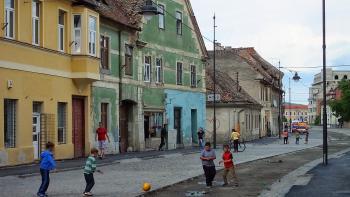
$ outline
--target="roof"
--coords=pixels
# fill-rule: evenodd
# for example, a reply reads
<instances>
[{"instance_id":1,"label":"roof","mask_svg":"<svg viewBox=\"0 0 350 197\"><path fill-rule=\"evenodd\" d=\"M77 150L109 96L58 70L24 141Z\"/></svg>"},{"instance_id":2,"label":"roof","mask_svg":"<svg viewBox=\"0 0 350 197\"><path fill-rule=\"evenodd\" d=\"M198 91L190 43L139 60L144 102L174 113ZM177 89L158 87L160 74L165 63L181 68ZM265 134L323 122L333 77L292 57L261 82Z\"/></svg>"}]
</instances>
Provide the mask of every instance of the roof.
<instances>
[{"instance_id":1,"label":"roof","mask_svg":"<svg viewBox=\"0 0 350 197\"><path fill-rule=\"evenodd\" d=\"M218 50L217 53L218 56L223 56L228 55L233 56L237 56L250 65L253 69L261 74L264 78L264 80L272 84L274 84L274 87L278 88L278 80L283 78L284 74L284 73L280 71L270 63L261 57L261 56L253 47L239 48L226 47L225 49L223 46L222 50ZM208 52L212 55L213 51Z\"/></svg>"},{"instance_id":2,"label":"roof","mask_svg":"<svg viewBox=\"0 0 350 197\"><path fill-rule=\"evenodd\" d=\"M295 109L308 110L308 106L306 105L299 104L295 104L291 103L293 104L284 104L283 107L285 109Z\"/></svg>"},{"instance_id":3,"label":"roof","mask_svg":"<svg viewBox=\"0 0 350 197\"><path fill-rule=\"evenodd\" d=\"M262 107L259 103L252 98L239 84L226 73L217 70L216 73L216 93L220 95L221 99L218 103L242 104L246 104L253 105L260 107ZM214 74L213 69L206 68L206 82L207 94L212 94L214 89L214 79L213 81ZM207 103L212 103L214 102L207 101Z\"/></svg>"},{"instance_id":4,"label":"roof","mask_svg":"<svg viewBox=\"0 0 350 197\"><path fill-rule=\"evenodd\" d=\"M140 30L139 26L142 18L142 15L138 14L138 11L142 4L143 4L144 0L74 0L75 4L84 4L93 7L93 9L97 11L101 16L102 17L109 19L120 24L130 28Z\"/></svg>"}]
</instances>

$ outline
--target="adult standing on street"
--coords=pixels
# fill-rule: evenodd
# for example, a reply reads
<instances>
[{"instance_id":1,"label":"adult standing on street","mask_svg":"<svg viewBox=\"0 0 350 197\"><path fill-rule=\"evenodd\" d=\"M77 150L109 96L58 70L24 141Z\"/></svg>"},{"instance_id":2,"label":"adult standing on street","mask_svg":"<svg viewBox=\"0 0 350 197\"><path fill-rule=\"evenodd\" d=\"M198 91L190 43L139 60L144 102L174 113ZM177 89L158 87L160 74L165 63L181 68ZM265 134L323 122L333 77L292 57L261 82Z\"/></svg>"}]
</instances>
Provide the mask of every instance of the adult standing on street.
<instances>
[{"instance_id":1,"label":"adult standing on street","mask_svg":"<svg viewBox=\"0 0 350 197\"><path fill-rule=\"evenodd\" d=\"M206 179L206 183L207 187L212 187L212 183L215 177L216 173L216 171L214 161L216 158L215 150L211 148L211 146L210 142L207 142L204 149L201 153L201 155L200 159L202 160L202 164Z\"/></svg>"},{"instance_id":2,"label":"adult standing on street","mask_svg":"<svg viewBox=\"0 0 350 197\"><path fill-rule=\"evenodd\" d=\"M284 144L288 144L288 136L289 134L287 129L286 128L283 132L284 142Z\"/></svg>"},{"instance_id":3,"label":"adult standing on street","mask_svg":"<svg viewBox=\"0 0 350 197\"><path fill-rule=\"evenodd\" d=\"M198 130L197 134L198 136L198 141L201 151L203 148L204 139L203 141L204 137L205 132L204 134L204 129L200 127Z\"/></svg>"},{"instance_id":4,"label":"adult standing on street","mask_svg":"<svg viewBox=\"0 0 350 197\"><path fill-rule=\"evenodd\" d=\"M103 127L102 122L99 123L99 127L96 131L96 135L95 137L98 142L99 152L100 150L99 158L102 159L103 159L105 152L106 144L106 140L107 138L109 144L110 142L110 140L107 131L107 129Z\"/></svg>"},{"instance_id":5,"label":"adult standing on street","mask_svg":"<svg viewBox=\"0 0 350 197\"><path fill-rule=\"evenodd\" d=\"M165 144L167 132L165 123L162 127L161 132L161 144L159 146L159 151L164 150L162 149Z\"/></svg>"},{"instance_id":6,"label":"adult standing on street","mask_svg":"<svg viewBox=\"0 0 350 197\"><path fill-rule=\"evenodd\" d=\"M231 137L231 141L232 139L234 143L234 152L238 152L238 147L240 135L241 134L234 129L232 129Z\"/></svg>"},{"instance_id":7,"label":"adult standing on street","mask_svg":"<svg viewBox=\"0 0 350 197\"><path fill-rule=\"evenodd\" d=\"M308 144L309 135L309 131L307 129L305 136L305 144Z\"/></svg>"}]
</instances>

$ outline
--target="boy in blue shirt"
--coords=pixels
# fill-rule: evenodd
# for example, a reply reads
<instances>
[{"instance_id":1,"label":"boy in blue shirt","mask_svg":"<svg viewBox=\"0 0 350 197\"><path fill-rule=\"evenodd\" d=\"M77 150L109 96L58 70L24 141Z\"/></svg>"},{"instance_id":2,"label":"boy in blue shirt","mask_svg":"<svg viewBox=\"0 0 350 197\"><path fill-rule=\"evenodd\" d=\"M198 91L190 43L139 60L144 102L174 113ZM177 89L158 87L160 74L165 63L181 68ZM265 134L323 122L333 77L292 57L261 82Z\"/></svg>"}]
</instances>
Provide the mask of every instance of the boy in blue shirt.
<instances>
[{"instance_id":1,"label":"boy in blue shirt","mask_svg":"<svg viewBox=\"0 0 350 197\"><path fill-rule=\"evenodd\" d=\"M47 196L46 192L48 188L50 180L49 173L50 175L50 171L55 169L56 167L56 163L54 159L53 153L54 145L52 142L47 142L46 145L46 150L43 152L41 154L40 159L41 157L40 166L40 173L42 178L42 182L38 192L37 195L37 196L41 197L45 197Z\"/></svg>"}]
</instances>

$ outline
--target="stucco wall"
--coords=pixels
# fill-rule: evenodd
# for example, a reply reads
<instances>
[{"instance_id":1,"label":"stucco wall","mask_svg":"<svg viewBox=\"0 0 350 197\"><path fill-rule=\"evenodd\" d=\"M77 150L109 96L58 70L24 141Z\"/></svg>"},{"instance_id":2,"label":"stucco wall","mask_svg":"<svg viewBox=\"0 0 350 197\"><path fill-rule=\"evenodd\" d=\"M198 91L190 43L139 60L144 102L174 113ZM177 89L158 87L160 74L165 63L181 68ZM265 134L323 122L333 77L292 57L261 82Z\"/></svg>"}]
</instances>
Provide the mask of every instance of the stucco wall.
<instances>
[{"instance_id":1,"label":"stucco wall","mask_svg":"<svg viewBox=\"0 0 350 197\"><path fill-rule=\"evenodd\" d=\"M173 90L165 89L166 96L166 116L168 123L168 129L174 129L174 108L177 107L181 108L181 123L182 139L184 146L192 146L191 119L191 110L196 108L197 112L197 128L201 127L205 128L205 119L206 119L205 115L206 111L205 104L205 93L188 92ZM197 143L197 135L196 131L193 136L194 136L194 142Z\"/></svg>"}]
</instances>

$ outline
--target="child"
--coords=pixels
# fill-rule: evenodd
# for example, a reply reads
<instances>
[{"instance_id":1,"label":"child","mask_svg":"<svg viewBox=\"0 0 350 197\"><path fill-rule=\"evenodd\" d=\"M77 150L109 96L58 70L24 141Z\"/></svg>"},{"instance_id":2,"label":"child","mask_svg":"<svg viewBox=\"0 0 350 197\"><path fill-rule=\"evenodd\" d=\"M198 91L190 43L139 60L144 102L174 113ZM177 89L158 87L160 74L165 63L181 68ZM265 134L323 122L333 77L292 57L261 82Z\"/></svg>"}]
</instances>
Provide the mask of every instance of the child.
<instances>
[{"instance_id":1,"label":"child","mask_svg":"<svg viewBox=\"0 0 350 197\"><path fill-rule=\"evenodd\" d=\"M41 153L40 158L41 158L40 165L40 172L42 180L42 182L37 194L37 196L42 197L43 197L47 196L46 192L49 186L50 179L49 175L51 170L53 170L56 168L56 164L53 155L54 144L51 142L47 142L46 145L46 149L45 151Z\"/></svg>"},{"instance_id":2,"label":"child","mask_svg":"<svg viewBox=\"0 0 350 197\"><path fill-rule=\"evenodd\" d=\"M300 134L298 130L295 135L296 135L296 144L299 144L300 136Z\"/></svg>"},{"instance_id":3,"label":"child","mask_svg":"<svg viewBox=\"0 0 350 197\"><path fill-rule=\"evenodd\" d=\"M216 158L215 152L212 148L211 150L211 146L210 142L206 142L208 143L205 143L205 147L203 151L202 150L200 159L202 160L203 169L205 174L206 180L206 184L208 188L211 187L212 187L212 183L215 177L216 173L216 171L214 161Z\"/></svg>"},{"instance_id":4,"label":"child","mask_svg":"<svg viewBox=\"0 0 350 197\"><path fill-rule=\"evenodd\" d=\"M283 132L284 140L284 144L288 144L288 130L284 130Z\"/></svg>"},{"instance_id":5,"label":"child","mask_svg":"<svg viewBox=\"0 0 350 197\"><path fill-rule=\"evenodd\" d=\"M84 170L84 176L86 181L86 185L84 193L83 192L84 196L92 196L91 190L95 184L94 179L93 173L95 172L96 168L96 157L98 157L98 151L96 148L92 148L91 150L91 154L88 158L85 165ZM102 174L102 172L98 170L96 171Z\"/></svg>"},{"instance_id":6,"label":"child","mask_svg":"<svg viewBox=\"0 0 350 197\"><path fill-rule=\"evenodd\" d=\"M233 158L232 154L229 149L229 145L224 145L223 150L224 148L224 152L222 158L223 160L218 163L220 164L224 163L224 172L223 176L224 182L223 186L227 186L228 184L227 175L230 173L232 176L234 180L236 188L237 186L238 188L238 179L235 172L235 166L234 168Z\"/></svg>"}]
</instances>

